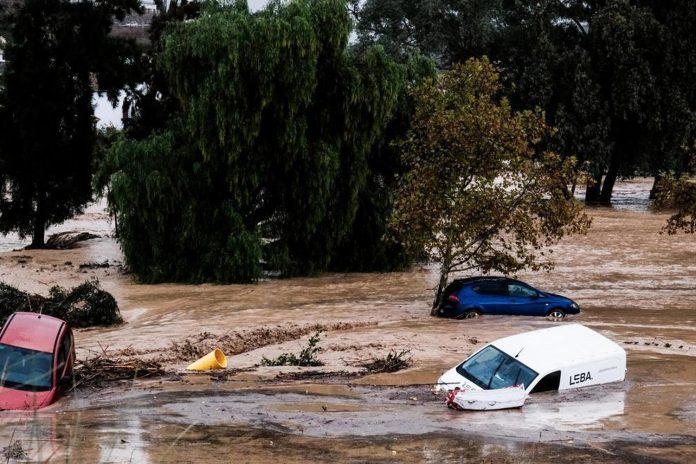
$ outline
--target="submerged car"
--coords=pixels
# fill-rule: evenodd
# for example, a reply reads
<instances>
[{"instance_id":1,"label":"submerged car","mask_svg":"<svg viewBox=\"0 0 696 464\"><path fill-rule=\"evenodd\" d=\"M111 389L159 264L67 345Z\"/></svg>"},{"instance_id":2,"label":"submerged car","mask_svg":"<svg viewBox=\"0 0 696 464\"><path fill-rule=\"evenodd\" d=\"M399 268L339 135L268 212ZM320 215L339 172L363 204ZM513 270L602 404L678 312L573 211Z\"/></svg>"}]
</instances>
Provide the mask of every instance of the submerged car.
<instances>
[{"instance_id":1,"label":"submerged car","mask_svg":"<svg viewBox=\"0 0 696 464\"><path fill-rule=\"evenodd\" d=\"M578 324L569 324L556 327L532 331L500 339L485 346L440 377L435 387L437 391L464 390L494 390L522 386L527 394L546 391L564 390L621 381L625 380L626 368L626 352L621 346L593 330Z\"/></svg>"},{"instance_id":2,"label":"submerged car","mask_svg":"<svg viewBox=\"0 0 696 464\"><path fill-rule=\"evenodd\" d=\"M17 312L9 317L0 334L0 410L17 409L38 409L49 405L55 401L71 383L75 356L73 334L66 322L60 319L35 313Z\"/></svg>"},{"instance_id":3,"label":"submerged car","mask_svg":"<svg viewBox=\"0 0 696 464\"><path fill-rule=\"evenodd\" d=\"M570 299L559 295L540 291L523 282L505 277L474 277L465 279L458 279L449 284L445 289L438 311L438 315L444 317L452 317L461 319L475 317L483 314L545 316L556 318L562 318L569 314L578 314L580 309L577 303Z\"/></svg>"}]
</instances>

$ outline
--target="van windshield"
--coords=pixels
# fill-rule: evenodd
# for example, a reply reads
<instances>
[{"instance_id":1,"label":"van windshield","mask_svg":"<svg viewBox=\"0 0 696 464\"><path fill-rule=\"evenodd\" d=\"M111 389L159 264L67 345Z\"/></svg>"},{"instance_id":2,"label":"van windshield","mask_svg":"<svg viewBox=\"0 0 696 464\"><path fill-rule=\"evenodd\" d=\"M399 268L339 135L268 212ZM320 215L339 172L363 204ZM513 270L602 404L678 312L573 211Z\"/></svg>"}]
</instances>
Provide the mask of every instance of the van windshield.
<instances>
[{"instance_id":1,"label":"van windshield","mask_svg":"<svg viewBox=\"0 0 696 464\"><path fill-rule=\"evenodd\" d=\"M45 391L50 390L52 383L52 364L53 358L52 354L13 346L4 344L0 344L0 385L4 387L28 391Z\"/></svg>"},{"instance_id":2,"label":"van windshield","mask_svg":"<svg viewBox=\"0 0 696 464\"><path fill-rule=\"evenodd\" d=\"M483 389L500 389L520 385L529 386L536 377L539 374L522 363L491 345L490 345L465 361L456 368L457 372Z\"/></svg>"}]
</instances>

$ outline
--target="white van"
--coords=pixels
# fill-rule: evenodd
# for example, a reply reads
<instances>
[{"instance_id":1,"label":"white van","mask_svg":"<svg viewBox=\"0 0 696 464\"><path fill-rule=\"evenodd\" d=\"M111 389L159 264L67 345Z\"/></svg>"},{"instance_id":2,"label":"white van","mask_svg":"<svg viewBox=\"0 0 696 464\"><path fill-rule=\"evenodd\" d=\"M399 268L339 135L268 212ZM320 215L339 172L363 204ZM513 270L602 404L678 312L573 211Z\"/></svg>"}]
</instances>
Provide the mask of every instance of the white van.
<instances>
[{"instance_id":1,"label":"white van","mask_svg":"<svg viewBox=\"0 0 696 464\"><path fill-rule=\"evenodd\" d=\"M485 346L458 365L444 373L438 380L435 390L452 390L457 387L462 390L493 390L523 385L527 394L544 391L563 390L621 381L625 380L626 368L626 353L624 349L606 337L584 326L577 324L570 324L551 328L532 331L500 339Z\"/></svg>"}]
</instances>

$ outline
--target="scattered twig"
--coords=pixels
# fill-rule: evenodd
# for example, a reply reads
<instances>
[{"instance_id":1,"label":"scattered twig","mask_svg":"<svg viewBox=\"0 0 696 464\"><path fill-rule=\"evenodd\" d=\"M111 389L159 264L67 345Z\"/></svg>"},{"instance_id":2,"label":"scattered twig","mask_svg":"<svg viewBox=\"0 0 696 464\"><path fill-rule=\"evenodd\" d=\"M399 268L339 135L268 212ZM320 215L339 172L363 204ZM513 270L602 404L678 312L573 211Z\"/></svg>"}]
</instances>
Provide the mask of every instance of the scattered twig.
<instances>
[{"instance_id":1,"label":"scattered twig","mask_svg":"<svg viewBox=\"0 0 696 464\"><path fill-rule=\"evenodd\" d=\"M22 460L27 459L27 452L29 449L24 449L20 440L14 441L15 430L14 429L8 446L2 448L2 455L6 458L6 462L9 463L11 459L14 460Z\"/></svg>"},{"instance_id":2,"label":"scattered twig","mask_svg":"<svg viewBox=\"0 0 696 464\"><path fill-rule=\"evenodd\" d=\"M360 364L360 366L365 368L369 373L389 373L398 371L406 368L411 364L412 358L410 350L406 349L399 352L392 350L388 353L386 357L380 358L373 358L371 361Z\"/></svg>"}]
</instances>

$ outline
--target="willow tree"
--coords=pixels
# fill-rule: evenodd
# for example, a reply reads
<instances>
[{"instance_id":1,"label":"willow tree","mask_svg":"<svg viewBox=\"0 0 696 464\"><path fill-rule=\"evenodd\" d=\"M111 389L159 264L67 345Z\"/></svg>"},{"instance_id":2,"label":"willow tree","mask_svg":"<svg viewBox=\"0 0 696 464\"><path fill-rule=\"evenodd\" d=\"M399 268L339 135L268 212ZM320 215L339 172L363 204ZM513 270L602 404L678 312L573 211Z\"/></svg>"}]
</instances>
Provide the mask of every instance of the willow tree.
<instances>
[{"instance_id":1,"label":"willow tree","mask_svg":"<svg viewBox=\"0 0 696 464\"><path fill-rule=\"evenodd\" d=\"M548 268L553 264L545 257L547 249L568 233L585 232L590 222L569 191L574 165L572 158L564 160L557 154L543 149L542 141L552 133L541 114L528 111L513 112L507 100L499 98L500 86L498 74L489 61L472 59L415 90L417 105L412 128L400 145L404 159L410 170L404 175L397 196L392 224L403 242L414 252L425 252L439 265L440 277L434 301L436 308L452 273L474 270L487 273L495 271L510 274L526 268L537 269Z\"/></svg>"},{"instance_id":2,"label":"willow tree","mask_svg":"<svg viewBox=\"0 0 696 464\"><path fill-rule=\"evenodd\" d=\"M289 2L272 2L263 10L252 14L243 0L226 6L209 5L199 18L177 25L164 37L158 62L181 109L164 132L141 141L121 141L112 152L112 195L120 226L120 240L128 263L143 280L250 281L259 275L262 256L271 268L287 275L313 273L327 268L338 247L348 238L369 173L368 154L390 119L403 86L404 72L377 47L351 51L348 46L351 23L344 0L298 0Z\"/></svg>"}]
</instances>

